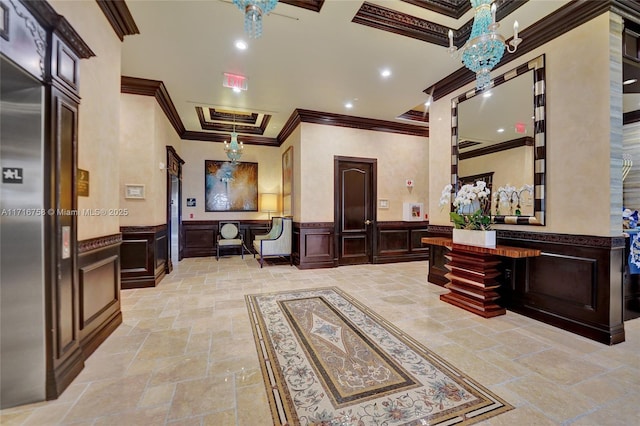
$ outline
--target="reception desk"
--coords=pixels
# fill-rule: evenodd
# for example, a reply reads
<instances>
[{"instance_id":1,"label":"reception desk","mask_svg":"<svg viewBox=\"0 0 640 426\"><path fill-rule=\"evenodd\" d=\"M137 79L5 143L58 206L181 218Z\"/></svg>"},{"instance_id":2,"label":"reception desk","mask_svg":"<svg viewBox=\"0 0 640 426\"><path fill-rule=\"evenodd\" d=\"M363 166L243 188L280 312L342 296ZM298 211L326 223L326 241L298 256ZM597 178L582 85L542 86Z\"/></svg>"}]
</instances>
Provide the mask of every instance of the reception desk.
<instances>
[{"instance_id":1,"label":"reception desk","mask_svg":"<svg viewBox=\"0 0 640 426\"><path fill-rule=\"evenodd\" d=\"M423 244L447 247L449 253L444 257L449 261L445 266L450 272L444 276L450 281L444 286L451 292L440 296L441 300L486 318L505 314L506 310L499 302L500 295L497 290L500 286L501 257L520 258L538 256L542 254L540 250L535 249L497 245L496 248L491 248L454 244L451 238L441 237L428 237L420 239Z\"/></svg>"}]
</instances>

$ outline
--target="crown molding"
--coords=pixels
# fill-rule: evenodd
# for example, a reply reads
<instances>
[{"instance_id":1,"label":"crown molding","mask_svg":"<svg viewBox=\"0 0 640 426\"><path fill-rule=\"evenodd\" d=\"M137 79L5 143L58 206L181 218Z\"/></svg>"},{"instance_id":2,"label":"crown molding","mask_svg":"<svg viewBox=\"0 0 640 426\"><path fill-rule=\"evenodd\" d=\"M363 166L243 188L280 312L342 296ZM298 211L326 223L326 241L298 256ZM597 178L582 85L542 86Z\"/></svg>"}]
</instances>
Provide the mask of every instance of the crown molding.
<instances>
[{"instance_id":1,"label":"crown molding","mask_svg":"<svg viewBox=\"0 0 640 426\"><path fill-rule=\"evenodd\" d=\"M21 3L33 16L43 28L49 31L53 31L80 59L87 59L96 55L84 41L67 20L61 15L57 14L51 5L46 1L21 1Z\"/></svg>"},{"instance_id":2,"label":"crown molding","mask_svg":"<svg viewBox=\"0 0 640 426\"><path fill-rule=\"evenodd\" d=\"M429 131L427 127L374 119L300 109L295 109L279 134L276 138L247 135L240 136L244 144L251 145L271 146L276 147L281 145L290 135L301 122L305 122L335 126L409 135L428 137ZM162 81L152 80L125 76L121 76L121 93L147 96L151 96L155 98L181 139L217 142L223 142L229 138L228 133L215 133L186 130L178 114L165 86Z\"/></svg>"},{"instance_id":3,"label":"crown molding","mask_svg":"<svg viewBox=\"0 0 640 426\"><path fill-rule=\"evenodd\" d=\"M470 0L400 0L402 1L437 13L457 19L458 19L471 8Z\"/></svg>"},{"instance_id":4,"label":"crown molding","mask_svg":"<svg viewBox=\"0 0 640 426\"><path fill-rule=\"evenodd\" d=\"M429 130L427 127L382 120L338 114L301 109L295 109L286 123L278 136L278 140L280 145L285 142L298 125L303 122L333 126L400 134L425 137L429 137Z\"/></svg>"},{"instance_id":5,"label":"crown molding","mask_svg":"<svg viewBox=\"0 0 640 426\"><path fill-rule=\"evenodd\" d=\"M302 8L316 12L320 12L325 0L280 0L280 3L283 3Z\"/></svg>"},{"instance_id":6,"label":"crown molding","mask_svg":"<svg viewBox=\"0 0 640 426\"><path fill-rule=\"evenodd\" d=\"M135 21L128 8L124 0L95 0L106 17L108 21L121 41L124 41L124 36L138 34L140 33Z\"/></svg>"},{"instance_id":7,"label":"crown molding","mask_svg":"<svg viewBox=\"0 0 640 426\"><path fill-rule=\"evenodd\" d=\"M164 84L162 81L152 80L125 76L121 76L121 93L149 96L154 96L161 108L179 136L181 136L186 130L183 124Z\"/></svg>"}]
</instances>

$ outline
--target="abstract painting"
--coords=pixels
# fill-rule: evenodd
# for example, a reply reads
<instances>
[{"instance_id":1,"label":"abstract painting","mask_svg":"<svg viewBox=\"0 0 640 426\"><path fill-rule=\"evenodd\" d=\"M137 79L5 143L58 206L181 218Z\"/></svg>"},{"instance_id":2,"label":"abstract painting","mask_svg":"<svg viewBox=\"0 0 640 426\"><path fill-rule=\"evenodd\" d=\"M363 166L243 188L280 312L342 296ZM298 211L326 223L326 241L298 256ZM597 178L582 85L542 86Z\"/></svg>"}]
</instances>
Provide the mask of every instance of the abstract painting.
<instances>
[{"instance_id":1,"label":"abstract painting","mask_svg":"<svg viewBox=\"0 0 640 426\"><path fill-rule=\"evenodd\" d=\"M234 163L226 161L205 160L205 212L230 211L258 211L258 164L249 162Z\"/></svg>"}]
</instances>

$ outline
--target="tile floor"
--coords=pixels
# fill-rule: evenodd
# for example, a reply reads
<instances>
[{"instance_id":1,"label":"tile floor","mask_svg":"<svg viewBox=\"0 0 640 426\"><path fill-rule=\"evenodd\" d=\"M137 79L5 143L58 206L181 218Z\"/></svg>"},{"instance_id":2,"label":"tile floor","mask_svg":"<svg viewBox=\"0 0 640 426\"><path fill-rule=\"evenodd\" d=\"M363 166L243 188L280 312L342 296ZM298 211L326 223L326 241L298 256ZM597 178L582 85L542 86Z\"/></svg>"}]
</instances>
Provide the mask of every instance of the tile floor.
<instances>
[{"instance_id":1,"label":"tile floor","mask_svg":"<svg viewBox=\"0 0 640 426\"><path fill-rule=\"evenodd\" d=\"M437 298L445 289L426 282L428 264L424 262L354 266L317 270L301 270L285 265L271 265L261 269L254 258L225 257L218 262L213 258L184 259L156 288L122 291L123 324L87 360L85 368L58 400L39 403L3 410L0 414L1 425L228 425L259 426L272 424L243 295L256 293L327 286L340 287L513 405L516 409L485 421L481 425L640 425L640 319L625 323L627 341L611 347L591 341L511 312L501 317L483 319L442 302Z\"/></svg>"}]
</instances>

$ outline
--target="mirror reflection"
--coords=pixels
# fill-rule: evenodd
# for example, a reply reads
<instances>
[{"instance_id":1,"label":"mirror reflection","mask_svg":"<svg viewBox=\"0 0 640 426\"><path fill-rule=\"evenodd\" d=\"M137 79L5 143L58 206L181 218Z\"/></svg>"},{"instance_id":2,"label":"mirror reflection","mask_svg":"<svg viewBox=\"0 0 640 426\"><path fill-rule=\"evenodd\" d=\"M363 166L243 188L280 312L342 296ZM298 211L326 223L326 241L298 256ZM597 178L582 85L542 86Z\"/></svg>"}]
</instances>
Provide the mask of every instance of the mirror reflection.
<instances>
[{"instance_id":1,"label":"mirror reflection","mask_svg":"<svg viewBox=\"0 0 640 426\"><path fill-rule=\"evenodd\" d=\"M454 172L452 183L457 187L480 180L485 181L492 191L491 213L496 223L544 225L544 167L545 151L544 128L544 57L540 57L494 80L494 86L481 92L471 91L453 100L454 121L453 126L454 143L452 149Z\"/></svg>"}]
</instances>

